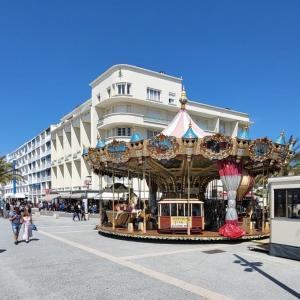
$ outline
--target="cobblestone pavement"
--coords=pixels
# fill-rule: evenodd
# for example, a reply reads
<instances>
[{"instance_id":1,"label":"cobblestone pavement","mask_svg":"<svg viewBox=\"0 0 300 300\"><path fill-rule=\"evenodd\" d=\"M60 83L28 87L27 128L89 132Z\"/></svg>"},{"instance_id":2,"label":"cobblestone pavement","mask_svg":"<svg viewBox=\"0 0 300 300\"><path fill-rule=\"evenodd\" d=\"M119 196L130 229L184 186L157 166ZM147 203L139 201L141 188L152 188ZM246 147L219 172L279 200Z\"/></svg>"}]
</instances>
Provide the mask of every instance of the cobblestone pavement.
<instances>
[{"instance_id":1,"label":"cobblestone pavement","mask_svg":"<svg viewBox=\"0 0 300 300\"><path fill-rule=\"evenodd\" d=\"M263 253L252 252L247 248L256 242L232 244L163 244L136 242L113 239L101 236L94 229L97 220L82 222L74 222L69 218L55 219L47 215L34 218L39 231L34 233L34 239L28 244L22 242L17 245L13 244L12 233L8 220L0 218L0 299L190 299L297 299L300 295L300 262L269 256Z\"/></svg>"}]
</instances>

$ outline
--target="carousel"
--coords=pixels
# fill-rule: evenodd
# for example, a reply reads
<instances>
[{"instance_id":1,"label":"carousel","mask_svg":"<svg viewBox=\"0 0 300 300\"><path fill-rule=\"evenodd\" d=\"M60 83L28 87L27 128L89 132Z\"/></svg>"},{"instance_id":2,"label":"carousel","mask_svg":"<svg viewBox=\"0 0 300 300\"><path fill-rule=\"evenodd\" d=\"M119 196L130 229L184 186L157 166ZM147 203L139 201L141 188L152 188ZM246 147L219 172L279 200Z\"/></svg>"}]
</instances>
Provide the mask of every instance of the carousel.
<instances>
[{"instance_id":1,"label":"carousel","mask_svg":"<svg viewBox=\"0 0 300 300\"><path fill-rule=\"evenodd\" d=\"M246 125L236 138L219 134L210 134L201 129L192 119L186 109L187 98L184 89L180 97L181 108L169 125L160 134L149 139L144 139L140 132L134 131L129 142L115 140L108 144L99 138L95 148L84 149L83 156L95 173L99 175L100 188L100 222L98 229L101 234L135 239L182 240L204 240L256 239L269 235L266 217L260 229L251 228L251 209L248 208L248 214L240 218L235 207L252 188L256 176L262 174L276 174L292 158L295 141L291 139L286 143L284 133L274 142L266 137L254 140L250 140L248 124ZM221 201L214 230L206 229L208 204L206 197L206 190L209 183L216 179L221 180L226 196L226 200ZM112 195L109 206L104 211L101 193L106 190L102 187L105 176L111 178L112 184L110 188ZM120 203L119 191L114 180L125 177L127 184L122 186L122 193L127 192ZM133 191L133 180L138 180L138 192Z\"/></svg>"}]
</instances>

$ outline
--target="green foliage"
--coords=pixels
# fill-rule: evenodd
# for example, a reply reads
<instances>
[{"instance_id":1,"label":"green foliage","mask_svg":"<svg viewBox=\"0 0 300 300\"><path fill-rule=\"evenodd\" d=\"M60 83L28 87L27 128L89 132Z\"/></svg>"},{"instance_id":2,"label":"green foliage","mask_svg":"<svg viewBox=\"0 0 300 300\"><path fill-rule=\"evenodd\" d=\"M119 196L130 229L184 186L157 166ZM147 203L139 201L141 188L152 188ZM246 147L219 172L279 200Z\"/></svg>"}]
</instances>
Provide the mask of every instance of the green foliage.
<instances>
[{"instance_id":1,"label":"green foliage","mask_svg":"<svg viewBox=\"0 0 300 300\"><path fill-rule=\"evenodd\" d=\"M18 181L22 181L23 179L22 175L20 174L18 170L14 170L13 165L12 163L8 163L3 155L1 158L0 156L0 185L4 185L7 184L14 179L15 179Z\"/></svg>"}]
</instances>

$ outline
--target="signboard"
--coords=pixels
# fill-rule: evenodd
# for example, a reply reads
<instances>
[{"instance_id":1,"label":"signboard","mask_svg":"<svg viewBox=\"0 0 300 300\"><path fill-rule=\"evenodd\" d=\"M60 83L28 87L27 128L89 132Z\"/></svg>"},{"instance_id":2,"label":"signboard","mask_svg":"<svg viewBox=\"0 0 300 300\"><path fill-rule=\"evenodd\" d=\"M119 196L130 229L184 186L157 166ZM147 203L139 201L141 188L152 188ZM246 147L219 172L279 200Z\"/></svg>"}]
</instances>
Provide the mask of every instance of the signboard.
<instances>
[{"instance_id":1,"label":"signboard","mask_svg":"<svg viewBox=\"0 0 300 300\"><path fill-rule=\"evenodd\" d=\"M175 217L171 217L171 228L187 228L187 219L189 219L189 225L191 228L191 217L177 216L173 216Z\"/></svg>"}]
</instances>

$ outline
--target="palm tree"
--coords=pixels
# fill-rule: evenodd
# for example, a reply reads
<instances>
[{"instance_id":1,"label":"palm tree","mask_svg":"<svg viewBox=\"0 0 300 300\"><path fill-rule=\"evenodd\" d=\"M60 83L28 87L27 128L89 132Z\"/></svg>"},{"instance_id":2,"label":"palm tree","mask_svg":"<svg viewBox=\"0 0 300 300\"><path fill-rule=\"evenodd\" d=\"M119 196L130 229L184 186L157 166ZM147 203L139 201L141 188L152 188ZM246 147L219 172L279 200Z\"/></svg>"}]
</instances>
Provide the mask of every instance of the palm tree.
<instances>
[{"instance_id":1,"label":"palm tree","mask_svg":"<svg viewBox=\"0 0 300 300\"><path fill-rule=\"evenodd\" d=\"M14 168L13 163L11 163L7 162L5 156L1 156L3 157L0 157L0 185L4 185L7 184L14 179L18 181L22 181L23 180L23 176L19 173L19 171Z\"/></svg>"},{"instance_id":2,"label":"palm tree","mask_svg":"<svg viewBox=\"0 0 300 300\"><path fill-rule=\"evenodd\" d=\"M299 175L300 173L300 152L296 152L298 153L295 153L287 165L283 167L280 173L281 176L295 175Z\"/></svg>"}]
</instances>

